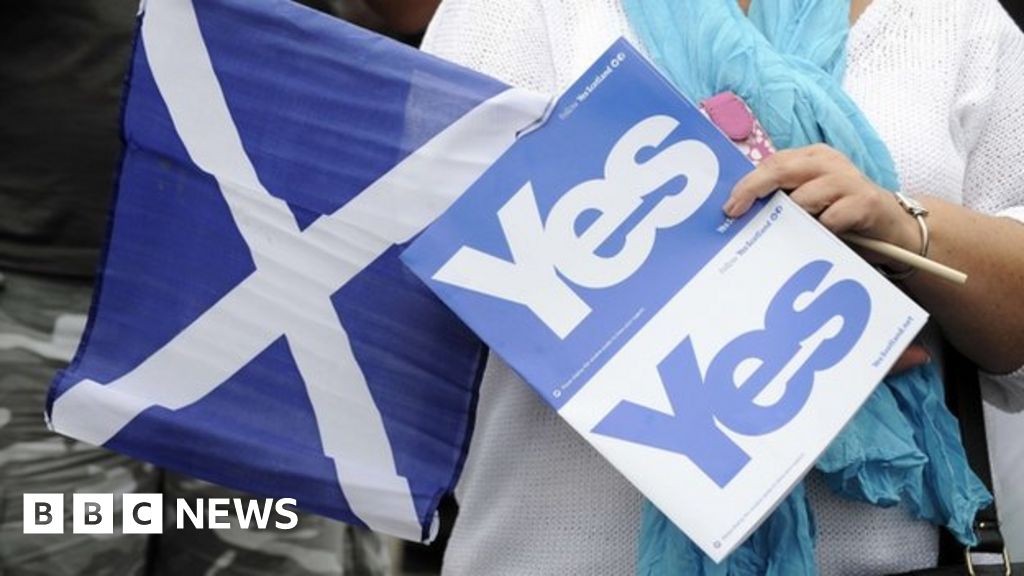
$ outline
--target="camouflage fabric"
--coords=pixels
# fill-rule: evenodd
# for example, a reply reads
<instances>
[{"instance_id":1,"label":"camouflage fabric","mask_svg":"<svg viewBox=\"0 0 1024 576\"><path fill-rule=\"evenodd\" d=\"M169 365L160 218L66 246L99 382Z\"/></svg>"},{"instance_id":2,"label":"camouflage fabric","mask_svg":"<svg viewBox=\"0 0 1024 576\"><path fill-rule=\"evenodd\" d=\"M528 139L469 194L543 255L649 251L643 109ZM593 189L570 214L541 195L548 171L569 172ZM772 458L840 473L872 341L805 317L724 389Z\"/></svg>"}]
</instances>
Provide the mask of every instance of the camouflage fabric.
<instances>
[{"instance_id":1,"label":"camouflage fabric","mask_svg":"<svg viewBox=\"0 0 1024 576\"><path fill-rule=\"evenodd\" d=\"M101 449L90 447L51 433L44 427L43 412L48 386L53 374L72 357L90 299L89 284L82 282L55 283L26 276L7 275L0 286L0 576L34 576L125 575L144 574L148 540L144 535L71 535L71 492L155 492L159 475L153 467ZM66 494L64 507L66 522L65 535L22 535L22 494L26 492L57 492Z\"/></svg>"},{"instance_id":2,"label":"camouflage fabric","mask_svg":"<svg viewBox=\"0 0 1024 576\"><path fill-rule=\"evenodd\" d=\"M154 564L156 576L176 576L184 574L203 574L207 576L246 575L289 576L312 575L384 575L390 573L389 549L385 539L373 533L310 514L299 514L298 526L288 530L278 530L273 527L274 515L266 530L198 530L186 520L182 530L176 530L175 500L182 498L193 504L198 497L236 498L244 494L197 480L168 473L164 483L164 529ZM236 519L232 515L228 519L237 527Z\"/></svg>"},{"instance_id":3,"label":"camouflage fabric","mask_svg":"<svg viewBox=\"0 0 1024 576\"><path fill-rule=\"evenodd\" d=\"M236 497L244 495L206 483L162 472L151 465L59 436L46 429L43 414L49 384L55 372L66 364L75 352L91 297L91 287L87 282L58 281L36 276L9 273L0 280L0 576L130 576L137 575L301 576L382 575L390 573L388 543L377 535L316 516L299 514L299 526L290 530L176 530L174 509L165 510L165 533L158 536L120 534L120 494L127 492L164 492L166 506L173 506L176 498ZM71 533L71 495L75 493L115 493L115 533L110 535L77 535ZM27 493L65 493L65 535L22 535L22 494Z\"/></svg>"}]
</instances>

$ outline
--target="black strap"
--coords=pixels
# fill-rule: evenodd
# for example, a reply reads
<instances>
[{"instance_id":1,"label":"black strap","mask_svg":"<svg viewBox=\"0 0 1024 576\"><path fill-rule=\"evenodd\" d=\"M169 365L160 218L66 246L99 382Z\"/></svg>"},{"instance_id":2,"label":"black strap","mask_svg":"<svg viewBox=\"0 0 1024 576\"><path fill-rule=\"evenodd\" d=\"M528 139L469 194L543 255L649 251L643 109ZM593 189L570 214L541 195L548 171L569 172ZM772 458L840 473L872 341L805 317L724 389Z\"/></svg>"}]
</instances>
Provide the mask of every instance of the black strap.
<instances>
[{"instance_id":1,"label":"black strap","mask_svg":"<svg viewBox=\"0 0 1024 576\"><path fill-rule=\"evenodd\" d=\"M969 465L994 496L994 492L984 418L982 399L977 367L954 348L946 344L943 355L943 367L947 405L959 420L961 436ZM974 526L979 542L973 551L983 553L1003 554L1005 544L999 526L996 504L994 499L992 505L976 514ZM940 544L940 565L964 564L964 547L944 530Z\"/></svg>"}]
</instances>

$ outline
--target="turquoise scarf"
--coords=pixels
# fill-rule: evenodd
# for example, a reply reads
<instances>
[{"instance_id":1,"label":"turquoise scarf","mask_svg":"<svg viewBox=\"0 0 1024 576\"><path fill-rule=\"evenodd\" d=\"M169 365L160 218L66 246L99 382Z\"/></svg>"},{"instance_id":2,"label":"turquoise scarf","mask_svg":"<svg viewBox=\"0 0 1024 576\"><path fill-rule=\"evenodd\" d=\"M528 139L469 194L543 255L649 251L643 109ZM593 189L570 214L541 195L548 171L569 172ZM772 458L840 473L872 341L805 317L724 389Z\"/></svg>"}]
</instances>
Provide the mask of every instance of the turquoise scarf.
<instances>
[{"instance_id":1,"label":"turquoise scarf","mask_svg":"<svg viewBox=\"0 0 1024 576\"><path fill-rule=\"evenodd\" d=\"M748 17L733 0L622 0L630 23L655 63L682 92L695 102L729 89L746 100L781 150L824 142L846 154L868 177L891 191L900 185L890 153L867 119L841 87L844 70L850 0L754 0ZM934 365L924 365L898 376L888 377L816 464L832 490L845 497L881 506L904 504L916 517L947 528L964 544L975 542L971 526L977 510L988 505L992 498L967 466L956 422L945 406L942 382ZM797 487L752 536L723 563L715 565L650 503L645 505L641 530L637 573L643 575L786 575L815 574L813 519L802 487Z\"/></svg>"}]
</instances>

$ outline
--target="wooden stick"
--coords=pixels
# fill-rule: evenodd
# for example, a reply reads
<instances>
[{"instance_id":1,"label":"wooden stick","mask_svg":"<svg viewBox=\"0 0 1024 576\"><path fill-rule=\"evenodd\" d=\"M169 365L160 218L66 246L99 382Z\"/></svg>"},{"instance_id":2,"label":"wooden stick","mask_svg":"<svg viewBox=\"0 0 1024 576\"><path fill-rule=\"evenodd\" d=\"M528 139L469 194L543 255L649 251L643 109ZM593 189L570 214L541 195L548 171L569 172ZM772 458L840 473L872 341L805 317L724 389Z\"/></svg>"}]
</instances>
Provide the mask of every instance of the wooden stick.
<instances>
[{"instance_id":1,"label":"wooden stick","mask_svg":"<svg viewBox=\"0 0 1024 576\"><path fill-rule=\"evenodd\" d=\"M857 234L850 233L840 236L844 241L865 248L922 271L927 272L950 282L962 285L966 283L968 276L962 272L931 260L897 246L878 240L865 237Z\"/></svg>"}]
</instances>

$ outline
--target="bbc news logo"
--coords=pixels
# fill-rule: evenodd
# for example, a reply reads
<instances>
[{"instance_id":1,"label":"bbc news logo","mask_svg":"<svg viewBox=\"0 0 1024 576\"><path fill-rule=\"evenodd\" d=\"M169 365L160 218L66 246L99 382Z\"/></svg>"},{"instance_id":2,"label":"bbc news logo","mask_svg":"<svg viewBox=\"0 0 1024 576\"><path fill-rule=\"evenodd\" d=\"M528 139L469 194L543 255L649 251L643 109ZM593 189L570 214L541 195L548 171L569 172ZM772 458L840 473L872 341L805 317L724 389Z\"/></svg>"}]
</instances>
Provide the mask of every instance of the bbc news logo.
<instances>
[{"instance_id":1,"label":"bbc news logo","mask_svg":"<svg viewBox=\"0 0 1024 576\"><path fill-rule=\"evenodd\" d=\"M175 502L175 529L182 530L188 525L197 529L229 529L236 526L242 529L266 529L271 526L280 530L290 530L298 525L298 516L290 507L296 507L296 499L204 498L196 499L192 502L179 497ZM72 532L78 534L113 534L116 512L113 493L75 493L72 499ZM161 534L165 528L163 495L158 493L146 494L126 494L121 497L120 525L123 534ZM61 534L65 533L64 493L25 493L23 501L23 534Z\"/></svg>"}]
</instances>

